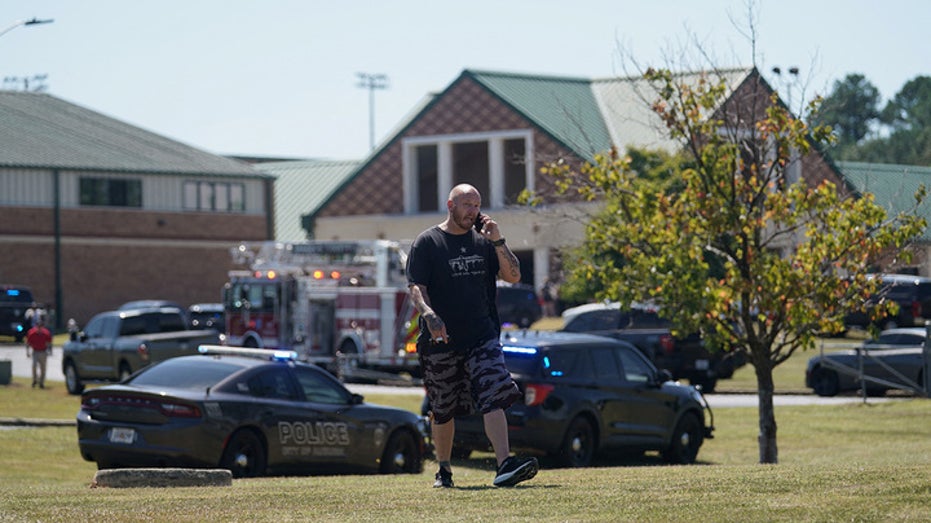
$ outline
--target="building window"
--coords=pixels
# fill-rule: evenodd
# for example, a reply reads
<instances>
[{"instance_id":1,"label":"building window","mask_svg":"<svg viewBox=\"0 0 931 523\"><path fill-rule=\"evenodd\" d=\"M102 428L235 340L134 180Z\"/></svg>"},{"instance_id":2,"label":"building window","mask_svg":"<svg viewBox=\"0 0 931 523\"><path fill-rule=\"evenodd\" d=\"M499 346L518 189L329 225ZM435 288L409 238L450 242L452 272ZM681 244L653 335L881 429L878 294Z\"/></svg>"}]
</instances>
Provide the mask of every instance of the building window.
<instances>
[{"instance_id":1,"label":"building window","mask_svg":"<svg viewBox=\"0 0 931 523\"><path fill-rule=\"evenodd\" d=\"M526 155L526 148L524 139L512 139L504 141L504 201L505 205L516 204L521 192L527 187L526 178L526 166L528 162Z\"/></svg>"},{"instance_id":2,"label":"building window","mask_svg":"<svg viewBox=\"0 0 931 523\"><path fill-rule=\"evenodd\" d=\"M415 148L418 195L418 209L422 211L434 211L438 210L438 201L437 197L438 189L438 158L436 145L424 145Z\"/></svg>"},{"instance_id":3,"label":"building window","mask_svg":"<svg viewBox=\"0 0 931 523\"><path fill-rule=\"evenodd\" d=\"M489 144L486 140L478 142L469 142L457 143L453 145L453 186L466 183L475 187L483 197L483 205L487 205L494 197L490 189Z\"/></svg>"},{"instance_id":4,"label":"building window","mask_svg":"<svg viewBox=\"0 0 931 523\"><path fill-rule=\"evenodd\" d=\"M80 194L80 205L87 206L142 207L142 187L141 180L108 178L80 178L79 184Z\"/></svg>"},{"instance_id":5,"label":"building window","mask_svg":"<svg viewBox=\"0 0 931 523\"><path fill-rule=\"evenodd\" d=\"M404 139L404 161L405 212L411 213L445 211L444 203L452 186L466 182L476 187L482 195L484 208L499 208L516 203L518 197L523 190L533 190L534 180L532 156L532 133L528 129L461 135L418 137Z\"/></svg>"},{"instance_id":6,"label":"building window","mask_svg":"<svg viewBox=\"0 0 931 523\"><path fill-rule=\"evenodd\" d=\"M245 211L244 192L244 185L240 183L196 181L186 181L183 188L183 205L185 210L217 212L241 212Z\"/></svg>"}]
</instances>

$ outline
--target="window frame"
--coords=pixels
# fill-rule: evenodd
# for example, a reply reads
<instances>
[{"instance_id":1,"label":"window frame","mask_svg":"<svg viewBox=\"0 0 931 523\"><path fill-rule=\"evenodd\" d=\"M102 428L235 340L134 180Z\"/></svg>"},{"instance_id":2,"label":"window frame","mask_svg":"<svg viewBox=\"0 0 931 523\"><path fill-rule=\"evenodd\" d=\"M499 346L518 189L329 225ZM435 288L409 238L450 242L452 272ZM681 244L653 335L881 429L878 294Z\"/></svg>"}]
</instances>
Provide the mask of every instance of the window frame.
<instances>
[{"instance_id":1,"label":"window frame","mask_svg":"<svg viewBox=\"0 0 931 523\"><path fill-rule=\"evenodd\" d=\"M449 192L455 184L456 175L454 167L454 149L458 144L483 142L487 144L488 166L488 186L490 195L483 194L483 208L500 209L506 205L507 173L505 151L506 142L519 139L524 140L524 188L532 192L535 187L533 132L529 129L510 130L459 134L407 137L402 140L402 172L404 192L404 214L413 214L439 212L445 212L445 203ZM429 197L422 199L420 193L420 173L421 163L418 156L418 147L436 147L437 164L436 169L436 189L436 208L421 209L422 202L429 201Z\"/></svg>"}]
</instances>

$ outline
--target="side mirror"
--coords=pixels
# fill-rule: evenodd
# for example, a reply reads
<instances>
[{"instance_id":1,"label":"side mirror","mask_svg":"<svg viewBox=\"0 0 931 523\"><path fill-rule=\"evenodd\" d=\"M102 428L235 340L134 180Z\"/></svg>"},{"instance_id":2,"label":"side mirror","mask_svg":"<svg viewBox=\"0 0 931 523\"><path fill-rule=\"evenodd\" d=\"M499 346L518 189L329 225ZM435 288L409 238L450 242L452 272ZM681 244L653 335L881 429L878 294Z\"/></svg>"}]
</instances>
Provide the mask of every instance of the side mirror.
<instances>
[{"instance_id":1,"label":"side mirror","mask_svg":"<svg viewBox=\"0 0 931 523\"><path fill-rule=\"evenodd\" d=\"M360 394L356 393L353 393L351 399L351 404L354 405L359 405L363 403L364 401L364 396Z\"/></svg>"},{"instance_id":2,"label":"side mirror","mask_svg":"<svg viewBox=\"0 0 931 523\"><path fill-rule=\"evenodd\" d=\"M674 379L670 371L666 369L660 369L657 374L657 379L658 385Z\"/></svg>"}]
</instances>

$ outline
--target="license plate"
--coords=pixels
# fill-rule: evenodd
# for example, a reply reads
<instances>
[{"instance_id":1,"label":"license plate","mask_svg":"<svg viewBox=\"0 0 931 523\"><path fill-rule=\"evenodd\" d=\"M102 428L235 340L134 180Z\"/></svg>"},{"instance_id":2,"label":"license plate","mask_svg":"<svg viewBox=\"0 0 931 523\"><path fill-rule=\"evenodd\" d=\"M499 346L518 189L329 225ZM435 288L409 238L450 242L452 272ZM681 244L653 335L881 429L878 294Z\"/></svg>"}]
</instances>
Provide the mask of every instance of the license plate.
<instances>
[{"instance_id":1,"label":"license plate","mask_svg":"<svg viewBox=\"0 0 931 523\"><path fill-rule=\"evenodd\" d=\"M135 438L135 430L130 428L111 428L109 436L109 440L114 443L128 444L132 444Z\"/></svg>"},{"instance_id":2,"label":"license plate","mask_svg":"<svg viewBox=\"0 0 931 523\"><path fill-rule=\"evenodd\" d=\"M698 370L708 370L709 366L709 361L706 359L697 359L695 362L695 368Z\"/></svg>"}]
</instances>

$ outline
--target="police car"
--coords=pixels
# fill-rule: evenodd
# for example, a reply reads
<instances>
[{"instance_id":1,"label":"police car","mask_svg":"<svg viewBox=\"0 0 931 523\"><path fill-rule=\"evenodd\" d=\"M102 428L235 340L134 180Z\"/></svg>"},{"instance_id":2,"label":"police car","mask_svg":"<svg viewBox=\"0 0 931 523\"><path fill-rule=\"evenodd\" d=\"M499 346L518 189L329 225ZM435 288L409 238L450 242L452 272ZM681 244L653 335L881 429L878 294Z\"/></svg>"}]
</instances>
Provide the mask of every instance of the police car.
<instances>
[{"instance_id":1,"label":"police car","mask_svg":"<svg viewBox=\"0 0 931 523\"><path fill-rule=\"evenodd\" d=\"M235 478L285 473L313 474L335 472L422 473L425 446L423 418L405 410L366 404L361 395L353 394L323 368L297 361L294 352L202 346L199 355L174 358L146 368L121 383L84 391L76 421L80 451L85 460L96 462L99 469L122 467L186 467L230 469Z\"/></svg>"}]
</instances>

